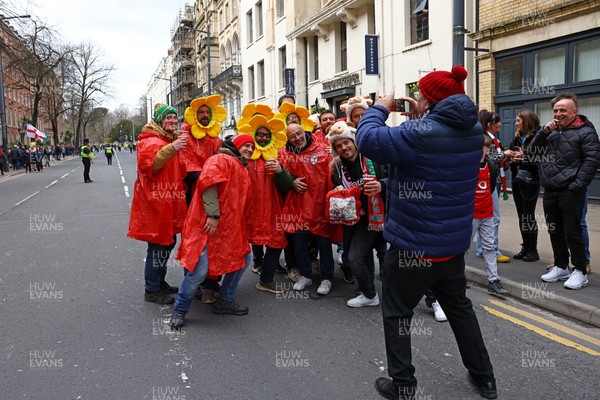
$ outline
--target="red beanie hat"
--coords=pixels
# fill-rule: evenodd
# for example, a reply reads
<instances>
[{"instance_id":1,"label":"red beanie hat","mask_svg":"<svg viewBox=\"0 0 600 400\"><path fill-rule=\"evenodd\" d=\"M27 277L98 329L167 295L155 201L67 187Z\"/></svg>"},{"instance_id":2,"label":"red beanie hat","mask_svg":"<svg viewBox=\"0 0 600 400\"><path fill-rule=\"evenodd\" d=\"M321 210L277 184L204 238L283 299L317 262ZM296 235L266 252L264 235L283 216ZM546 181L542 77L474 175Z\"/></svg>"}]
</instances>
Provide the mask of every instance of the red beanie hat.
<instances>
[{"instance_id":1,"label":"red beanie hat","mask_svg":"<svg viewBox=\"0 0 600 400\"><path fill-rule=\"evenodd\" d=\"M419 80L419 89L421 94L431 103L438 102L452 95L459 94L465 94L464 87L464 81L469 73L461 66L454 66L450 72L446 71L435 71L428 74Z\"/></svg>"},{"instance_id":2,"label":"red beanie hat","mask_svg":"<svg viewBox=\"0 0 600 400\"><path fill-rule=\"evenodd\" d=\"M246 134L241 134L239 135L233 139L233 143L238 150L244 145L247 143L252 143L254 146L255 144L254 138L250 135Z\"/></svg>"}]
</instances>

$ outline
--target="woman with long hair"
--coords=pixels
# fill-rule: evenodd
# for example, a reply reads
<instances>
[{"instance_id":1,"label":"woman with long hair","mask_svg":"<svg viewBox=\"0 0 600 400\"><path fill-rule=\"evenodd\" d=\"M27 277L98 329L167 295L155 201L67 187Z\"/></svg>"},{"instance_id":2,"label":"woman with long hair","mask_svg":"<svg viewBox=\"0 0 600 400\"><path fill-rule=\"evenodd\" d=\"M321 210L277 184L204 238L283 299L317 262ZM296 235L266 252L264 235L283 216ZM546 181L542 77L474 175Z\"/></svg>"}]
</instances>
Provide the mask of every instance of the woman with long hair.
<instances>
[{"instance_id":1,"label":"woman with long hair","mask_svg":"<svg viewBox=\"0 0 600 400\"><path fill-rule=\"evenodd\" d=\"M511 167L513 196L517 211L519 222L519 228L522 238L521 250L512 257L527 262L531 262L539 260L537 249L538 228L535 216L535 210L540 188L538 171L535 161L535 155L528 152L529 145L540 128L539 119L535 113L528 109L523 109L518 113L515 123L517 130L510 148L515 152L515 156L512 160Z\"/></svg>"}]
</instances>

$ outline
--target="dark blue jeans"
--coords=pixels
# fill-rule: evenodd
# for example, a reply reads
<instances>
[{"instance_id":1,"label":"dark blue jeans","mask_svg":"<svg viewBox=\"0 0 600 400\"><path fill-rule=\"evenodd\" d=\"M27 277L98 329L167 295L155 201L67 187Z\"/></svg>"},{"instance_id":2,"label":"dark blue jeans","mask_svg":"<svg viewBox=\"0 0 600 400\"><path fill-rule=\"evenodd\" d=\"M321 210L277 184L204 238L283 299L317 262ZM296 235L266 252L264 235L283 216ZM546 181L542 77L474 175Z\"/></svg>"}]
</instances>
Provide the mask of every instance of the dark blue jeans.
<instances>
[{"instance_id":1,"label":"dark blue jeans","mask_svg":"<svg viewBox=\"0 0 600 400\"><path fill-rule=\"evenodd\" d=\"M301 275L309 279L312 279L311 257L309 247L309 240L311 236L311 232L302 230L304 231L298 231L293 234L293 238L294 252L298 268L299 268ZM332 280L334 269L332 247L330 240L324 237L312 234L312 237L319 250L319 258L321 274L323 280Z\"/></svg>"},{"instance_id":2,"label":"dark blue jeans","mask_svg":"<svg viewBox=\"0 0 600 400\"><path fill-rule=\"evenodd\" d=\"M148 243L148 247L145 264L145 287L147 292L152 293L160 290L160 284L165 278L167 270L167 265L170 254L176 243L176 236L173 236L173 243L169 245L163 245L152 243Z\"/></svg>"}]
</instances>

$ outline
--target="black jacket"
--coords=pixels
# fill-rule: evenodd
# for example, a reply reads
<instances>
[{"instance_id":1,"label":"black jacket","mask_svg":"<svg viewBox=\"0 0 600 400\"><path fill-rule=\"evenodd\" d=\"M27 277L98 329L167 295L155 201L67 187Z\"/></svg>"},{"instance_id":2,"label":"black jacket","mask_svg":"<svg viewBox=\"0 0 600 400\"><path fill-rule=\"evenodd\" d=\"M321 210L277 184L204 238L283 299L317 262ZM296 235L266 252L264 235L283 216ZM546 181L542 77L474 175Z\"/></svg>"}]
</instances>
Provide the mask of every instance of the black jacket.
<instances>
[{"instance_id":1,"label":"black jacket","mask_svg":"<svg viewBox=\"0 0 600 400\"><path fill-rule=\"evenodd\" d=\"M600 165L600 142L594 126L584 115L578 115L585 122L580 126L571 126L564 130L557 130L547 133L542 129L535 136L529 147L529 156L534 162L539 163L540 181L542 186L547 189L562 190L567 188L575 192L583 192L591 183Z\"/></svg>"}]
</instances>

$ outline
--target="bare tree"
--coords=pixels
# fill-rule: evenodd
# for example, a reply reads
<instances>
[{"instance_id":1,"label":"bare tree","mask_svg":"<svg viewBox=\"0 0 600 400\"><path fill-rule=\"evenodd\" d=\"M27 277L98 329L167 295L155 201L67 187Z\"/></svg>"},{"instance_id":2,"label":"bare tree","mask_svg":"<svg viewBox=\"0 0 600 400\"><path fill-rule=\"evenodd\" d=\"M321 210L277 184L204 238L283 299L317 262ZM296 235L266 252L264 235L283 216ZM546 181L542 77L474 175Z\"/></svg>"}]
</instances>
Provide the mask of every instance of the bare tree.
<instances>
[{"instance_id":1,"label":"bare tree","mask_svg":"<svg viewBox=\"0 0 600 400\"><path fill-rule=\"evenodd\" d=\"M102 64L101 59L101 54L92 43L82 43L74 49L72 58L74 69L73 83L74 87L73 94L76 108L75 113L75 146L79 146L82 133L85 133L85 127L94 108L94 103L98 97L109 95L106 84L110 75L114 68L112 65L107 66Z\"/></svg>"}]
</instances>

